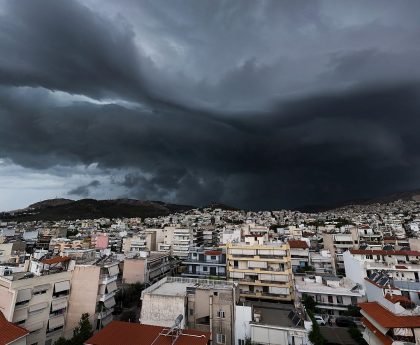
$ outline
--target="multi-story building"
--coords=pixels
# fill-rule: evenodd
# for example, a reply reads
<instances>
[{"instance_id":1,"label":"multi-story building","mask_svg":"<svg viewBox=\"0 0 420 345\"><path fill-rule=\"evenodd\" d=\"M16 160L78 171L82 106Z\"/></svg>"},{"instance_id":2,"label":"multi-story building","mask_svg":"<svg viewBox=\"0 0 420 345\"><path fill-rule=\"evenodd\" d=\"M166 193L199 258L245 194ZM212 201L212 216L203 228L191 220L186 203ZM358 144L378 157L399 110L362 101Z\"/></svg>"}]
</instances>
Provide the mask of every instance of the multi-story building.
<instances>
[{"instance_id":1,"label":"multi-story building","mask_svg":"<svg viewBox=\"0 0 420 345\"><path fill-rule=\"evenodd\" d=\"M181 275L185 276L192 277L204 278L213 277L226 278L226 255L221 249L206 250L202 248L195 248L189 252L188 259L182 262L186 267L185 272Z\"/></svg>"},{"instance_id":2,"label":"multi-story building","mask_svg":"<svg viewBox=\"0 0 420 345\"><path fill-rule=\"evenodd\" d=\"M226 247L227 249L227 278L239 283L240 295L242 299L256 299L276 301L291 301L293 298L293 287L290 248L288 244L269 242L265 242L263 237L252 237L246 236L246 243L228 243Z\"/></svg>"},{"instance_id":3,"label":"multi-story building","mask_svg":"<svg viewBox=\"0 0 420 345\"><path fill-rule=\"evenodd\" d=\"M133 257L127 257L124 259L123 278L123 283L129 284L138 283L144 284L154 282L159 279L174 272L179 264L179 261L172 258L168 252L141 252Z\"/></svg>"},{"instance_id":4,"label":"multi-story building","mask_svg":"<svg viewBox=\"0 0 420 345\"><path fill-rule=\"evenodd\" d=\"M309 264L309 246L307 242L302 240L289 240L288 243L290 247L290 248L292 267L293 272L295 272L299 270L304 270L308 268Z\"/></svg>"},{"instance_id":5,"label":"multi-story building","mask_svg":"<svg viewBox=\"0 0 420 345\"><path fill-rule=\"evenodd\" d=\"M334 258L329 251L330 250L321 250L318 252L312 252L312 250L309 254L310 266L313 267L316 273L330 273L335 274L335 269Z\"/></svg>"},{"instance_id":6,"label":"multi-story building","mask_svg":"<svg viewBox=\"0 0 420 345\"><path fill-rule=\"evenodd\" d=\"M420 343L420 315L419 308L411 301L406 297L402 295L400 290L392 284L392 279L380 272L376 272L368 279L366 279L366 291L368 302L359 304L361 308L361 313L364 317L362 321L365 327L363 337L369 345L376 345L380 344L387 345L391 345L408 344L412 345Z\"/></svg>"},{"instance_id":7,"label":"multi-story building","mask_svg":"<svg viewBox=\"0 0 420 345\"><path fill-rule=\"evenodd\" d=\"M420 285L420 252L416 251L370 250L352 249L343 254L345 266L346 276L353 281L365 286L365 278L370 276L375 271L382 271L387 272L397 285L400 281L402 286L410 284L414 287ZM414 301L420 301L416 291L412 291L408 293Z\"/></svg>"},{"instance_id":8,"label":"multi-story building","mask_svg":"<svg viewBox=\"0 0 420 345\"><path fill-rule=\"evenodd\" d=\"M171 327L175 319L181 314L183 317L179 327L184 328L193 329L206 332L210 332L210 344L235 345L234 323L235 317L235 304L238 299L237 288L233 283L222 280L208 280L189 278L169 277L165 277L142 292L142 305L140 321L141 323L164 327Z\"/></svg>"},{"instance_id":9,"label":"multi-story building","mask_svg":"<svg viewBox=\"0 0 420 345\"><path fill-rule=\"evenodd\" d=\"M338 316L344 314L349 310L349 306L357 307L357 304L365 301L363 287L346 278L340 278L333 276L317 276L313 277L303 276L295 276L295 282L296 292L300 299L303 300L307 297L311 297L316 303L316 308L325 314Z\"/></svg>"},{"instance_id":10,"label":"multi-story building","mask_svg":"<svg viewBox=\"0 0 420 345\"><path fill-rule=\"evenodd\" d=\"M47 259L40 261L31 261L27 271L0 277L0 310L4 315L7 320L27 329L30 333L27 337L27 343L32 344L36 343L50 345L54 343L63 333L66 317L70 288L71 272L69 269L72 260L68 257L54 257L56 258Z\"/></svg>"},{"instance_id":11,"label":"multi-story building","mask_svg":"<svg viewBox=\"0 0 420 345\"><path fill-rule=\"evenodd\" d=\"M333 232L327 233L323 233L323 241L324 249L328 249L333 256L336 267L337 272L342 272L344 269L344 264L343 253L349 250L357 247L358 243L358 233L356 228L353 228L344 233L339 233Z\"/></svg>"}]
</instances>

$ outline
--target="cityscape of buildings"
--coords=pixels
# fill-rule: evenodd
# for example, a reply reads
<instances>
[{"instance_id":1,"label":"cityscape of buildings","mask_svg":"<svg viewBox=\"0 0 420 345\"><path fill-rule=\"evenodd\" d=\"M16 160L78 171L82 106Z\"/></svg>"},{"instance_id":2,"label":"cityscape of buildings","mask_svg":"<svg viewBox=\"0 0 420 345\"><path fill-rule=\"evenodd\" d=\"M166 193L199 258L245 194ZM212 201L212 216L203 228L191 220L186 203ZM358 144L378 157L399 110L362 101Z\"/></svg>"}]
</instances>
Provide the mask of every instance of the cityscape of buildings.
<instances>
[{"instance_id":1,"label":"cityscape of buildings","mask_svg":"<svg viewBox=\"0 0 420 345\"><path fill-rule=\"evenodd\" d=\"M392 203L345 207L320 213L305 213L290 211L249 212L216 208L197 209L155 218L102 219L67 221L0 222L0 344L53 345L62 338L71 338L82 316L87 313L94 333L85 343L95 345L122 344L157 345L161 344L286 345L320 344L313 335L317 331L324 343L387 345L420 345L420 204L414 201L397 201ZM349 328L360 335L361 339L351 335Z\"/></svg>"}]
</instances>

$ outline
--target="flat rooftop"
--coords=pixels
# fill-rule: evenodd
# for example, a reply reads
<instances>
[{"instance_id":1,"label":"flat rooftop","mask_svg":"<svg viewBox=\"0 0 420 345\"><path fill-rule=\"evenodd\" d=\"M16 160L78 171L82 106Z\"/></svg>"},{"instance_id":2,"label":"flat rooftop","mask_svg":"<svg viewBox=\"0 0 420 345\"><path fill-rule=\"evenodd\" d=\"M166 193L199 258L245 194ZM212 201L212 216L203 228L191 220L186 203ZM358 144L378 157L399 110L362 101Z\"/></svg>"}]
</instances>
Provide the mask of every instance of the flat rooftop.
<instances>
[{"instance_id":1,"label":"flat rooftop","mask_svg":"<svg viewBox=\"0 0 420 345\"><path fill-rule=\"evenodd\" d=\"M297 312L292 304L269 303L267 302L249 302L245 304L253 307L253 314L260 314L260 322L253 322L256 324L284 327L291 328L303 328L304 326L303 319L299 325L296 325L296 316L293 322L291 315L293 314L297 316Z\"/></svg>"},{"instance_id":2,"label":"flat rooftop","mask_svg":"<svg viewBox=\"0 0 420 345\"><path fill-rule=\"evenodd\" d=\"M355 290L356 291L351 291L352 288L356 286L356 284L346 279L343 279L341 284L338 287L325 285L321 283L310 281L304 281L301 276L296 278L295 282L297 291L301 292L318 293L334 295L345 295L358 297L362 295L359 291Z\"/></svg>"},{"instance_id":3,"label":"flat rooftop","mask_svg":"<svg viewBox=\"0 0 420 345\"><path fill-rule=\"evenodd\" d=\"M211 280L191 278L177 277L165 277L159 281L142 291L142 296L147 293L150 294L172 296L181 296L185 295L188 288L206 288L229 289L229 290L233 288L234 284L223 280Z\"/></svg>"}]
</instances>

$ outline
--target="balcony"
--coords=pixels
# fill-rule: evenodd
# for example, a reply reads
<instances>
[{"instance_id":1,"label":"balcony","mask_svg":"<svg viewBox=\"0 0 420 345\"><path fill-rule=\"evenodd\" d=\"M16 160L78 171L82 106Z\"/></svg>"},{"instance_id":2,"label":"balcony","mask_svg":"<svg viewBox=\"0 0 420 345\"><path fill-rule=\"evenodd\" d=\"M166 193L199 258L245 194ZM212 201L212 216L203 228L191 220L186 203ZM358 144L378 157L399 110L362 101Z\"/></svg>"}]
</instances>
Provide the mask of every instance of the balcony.
<instances>
[{"instance_id":1,"label":"balcony","mask_svg":"<svg viewBox=\"0 0 420 345\"><path fill-rule=\"evenodd\" d=\"M117 276L110 276L107 274L101 274L99 277L99 283L100 285L103 284L105 285L113 281L115 281L117 280Z\"/></svg>"},{"instance_id":2,"label":"balcony","mask_svg":"<svg viewBox=\"0 0 420 345\"><path fill-rule=\"evenodd\" d=\"M100 302L98 301L104 302L109 299L115 296L115 292L111 292L107 294L102 294L97 297L97 302Z\"/></svg>"}]
</instances>

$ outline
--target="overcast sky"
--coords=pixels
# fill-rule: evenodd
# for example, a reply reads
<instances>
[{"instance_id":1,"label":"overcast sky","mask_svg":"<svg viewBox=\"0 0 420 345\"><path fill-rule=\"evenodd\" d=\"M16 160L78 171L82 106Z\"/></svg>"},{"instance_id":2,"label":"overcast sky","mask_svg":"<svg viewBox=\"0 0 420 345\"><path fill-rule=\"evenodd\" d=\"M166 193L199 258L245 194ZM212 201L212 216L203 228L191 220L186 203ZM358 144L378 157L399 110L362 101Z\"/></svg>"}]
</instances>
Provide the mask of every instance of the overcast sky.
<instances>
[{"instance_id":1,"label":"overcast sky","mask_svg":"<svg viewBox=\"0 0 420 345\"><path fill-rule=\"evenodd\" d=\"M342 200L373 196L420 187L420 1L251 1L183 0L115 1L93 0L84 1L54 0L33 1L0 0L0 210L16 209L46 198L63 197L76 199L89 197L102 199L125 197L199 205L217 201L248 209L279 209L311 204L326 204Z\"/></svg>"}]
</instances>

